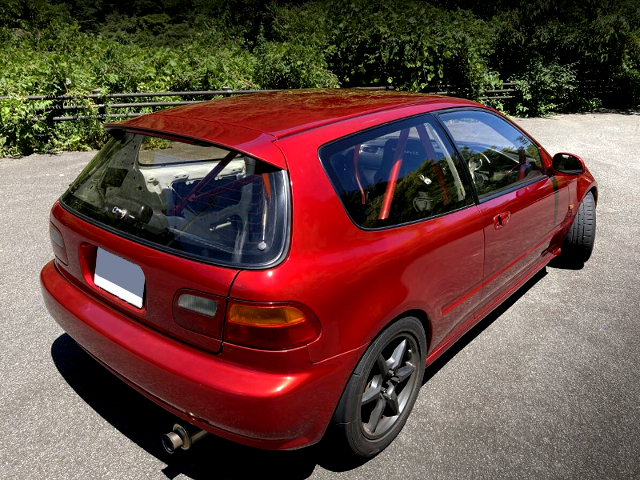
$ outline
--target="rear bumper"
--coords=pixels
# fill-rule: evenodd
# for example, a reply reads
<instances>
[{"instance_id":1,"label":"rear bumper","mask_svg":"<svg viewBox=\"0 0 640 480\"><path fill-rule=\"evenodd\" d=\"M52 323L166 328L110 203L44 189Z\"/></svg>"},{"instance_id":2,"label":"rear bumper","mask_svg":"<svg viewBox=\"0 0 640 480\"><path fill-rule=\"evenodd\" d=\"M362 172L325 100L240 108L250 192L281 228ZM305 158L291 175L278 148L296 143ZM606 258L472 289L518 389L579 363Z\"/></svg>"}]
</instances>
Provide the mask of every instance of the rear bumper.
<instances>
[{"instance_id":1,"label":"rear bumper","mask_svg":"<svg viewBox=\"0 0 640 480\"><path fill-rule=\"evenodd\" d=\"M291 371L273 372L232 362L225 358L225 347L221 354L212 354L186 345L126 317L68 281L50 261L42 270L40 279L45 303L51 315L84 349L128 383L153 401L185 420L218 435L243 444L268 449L292 449L316 443L324 433L347 380L366 346L318 363L293 366Z\"/></svg>"}]
</instances>

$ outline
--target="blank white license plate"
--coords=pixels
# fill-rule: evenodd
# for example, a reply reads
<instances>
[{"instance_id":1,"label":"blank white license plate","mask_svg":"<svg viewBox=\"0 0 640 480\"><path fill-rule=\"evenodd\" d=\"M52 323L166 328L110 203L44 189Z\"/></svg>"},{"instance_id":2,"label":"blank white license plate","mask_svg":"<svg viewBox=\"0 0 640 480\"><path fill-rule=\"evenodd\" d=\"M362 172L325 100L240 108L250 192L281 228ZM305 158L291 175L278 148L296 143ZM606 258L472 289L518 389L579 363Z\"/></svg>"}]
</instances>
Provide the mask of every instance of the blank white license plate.
<instances>
[{"instance_id":1,"label":"blank white license plate","mask_svg":"<svg viewBox=\"0 0 640 480\"><path fill-rule=\"evenodd\" d=\"M137 265L98 247L97 252L94 280L95 285L139 308L142 307L145 284L145 278L142 269Z\"/></svg>"}]
</instances>

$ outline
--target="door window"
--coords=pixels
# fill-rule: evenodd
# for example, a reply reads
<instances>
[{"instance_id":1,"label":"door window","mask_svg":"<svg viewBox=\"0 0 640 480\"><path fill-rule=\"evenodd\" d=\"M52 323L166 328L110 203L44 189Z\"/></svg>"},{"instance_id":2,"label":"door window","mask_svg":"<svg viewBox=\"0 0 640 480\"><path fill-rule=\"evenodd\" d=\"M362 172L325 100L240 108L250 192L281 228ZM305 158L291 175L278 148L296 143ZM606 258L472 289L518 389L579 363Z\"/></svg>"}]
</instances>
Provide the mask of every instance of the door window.
<instances>
[{"instance_id":1,"label":"door window","mask_svg":"<svg viewBox=\"0 0 640 480\"><path fill-rule=\"evenodd\" d=\"M458 209L473 203L473 198L454 150L434 119L430 115L394 123L339 140L322 148L320 152L320 158L349 215L356 224L366 228L377 228L402 224L428 218Z\"/></svg>"},{"instance_id":2,"label":"door window","mask_svg":"<svg viewBox=\"0 0 640 480\"><path fill-rule=\"evenodd\" d=\"M441 114L440 117L444 123L468 167L480 198L488 196L544 175L544 169L538 147L520 131L506 121L494 114L477 110L461 110Z\"/></svg>"}]
</instances>

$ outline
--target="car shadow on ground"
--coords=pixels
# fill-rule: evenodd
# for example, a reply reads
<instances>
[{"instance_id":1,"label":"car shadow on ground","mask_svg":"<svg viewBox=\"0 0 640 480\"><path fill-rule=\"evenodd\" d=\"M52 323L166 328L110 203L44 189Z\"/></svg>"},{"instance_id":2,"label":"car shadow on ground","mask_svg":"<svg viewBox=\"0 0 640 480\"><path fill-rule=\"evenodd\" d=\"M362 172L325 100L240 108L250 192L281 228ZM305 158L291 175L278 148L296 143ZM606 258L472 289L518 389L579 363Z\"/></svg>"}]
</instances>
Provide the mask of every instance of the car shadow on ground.
<instances>
[{"instance_id":1,"label":"car shadow on ground","mask_svg":"<svg viewBox=\"0 0 640 480\"><path fill-rule=\"evenodd\" d=\"M52 359L59 372L76 393L100 415L129 439L167 465L161 472L170 480L181 474L193 478L237 478L267 476L272 474L284 479L300 479L309 477L317 465L334 472L353 470L367 461L346 455L336 455L333 448L335 439L327 437L317 445L292 452L265 451L240 445L213 435L206 437L188 452L180 451L173 455L166 453L161 444L161 435L171 430L172 426L178 419L121 381L92 358L68 334L63 334L54 341L51 348ZM444 365L501 315L545 275L547 271L543 270L531 279L498 308L465 335L426 370L423 384L427 383Z\"/></svg>"},{"instance_id":2,"label":"car shadow on ground","mask_svg":"<svg viewBox=\"0 0 640 480\"><path fill-rule=\"evenodd\" d=\"M537 273L500 305L457 341L452 346L436 360L427 367L423 380L423 386L441 370L456 354L462 350L477 337L498 318L502 315L533 287L539 281L547 274L546 267Z\"/></svg>"},{"instance_id":3,"label":"car shadow on ground","mask_svg":"<svg viewBox=\"0 0 640 480\"><path fill-rule=\"evenodd\" d=\"M562 255L555 257L555 258L549 262L548 266L552 268L568 270L580 270L584 268L584 262L572 260L567 259Z\"/></svg>"}]
</instances>

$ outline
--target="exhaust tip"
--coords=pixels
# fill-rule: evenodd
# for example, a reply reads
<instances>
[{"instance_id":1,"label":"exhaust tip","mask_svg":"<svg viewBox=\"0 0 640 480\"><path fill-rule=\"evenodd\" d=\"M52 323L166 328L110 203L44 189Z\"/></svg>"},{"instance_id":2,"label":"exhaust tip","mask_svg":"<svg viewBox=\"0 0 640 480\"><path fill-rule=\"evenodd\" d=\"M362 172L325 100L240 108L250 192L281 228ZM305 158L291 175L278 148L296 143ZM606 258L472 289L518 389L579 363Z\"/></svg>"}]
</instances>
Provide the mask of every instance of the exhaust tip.
<instances>
[{"instance_id":1,"label":"exhaust tip","mask_svg":"<svg viewBox=\"0 0 640 480\"><path fill-rule=\"evenodd\" d=\"M166 434L162 435L162 443L164 448L169 454L173 454L178 448L182 447L184 442L180 435L172 431Z\"/></svg>"},{"instance_id":2,"label":"exhaust tip","mask_svg":"<svg viewBox=\"0 0 640 480\"><path fill-rule=\"evenodd\" d=\"M198 430L192 433L187 428L177 423L173 426L173 431L166 434L162 435L162 441L164 449L170 454L173 454L178 448L182 448L184 450L189 450L192 445L209 434L206 430Z\"/></svg>"}]
</instances>

